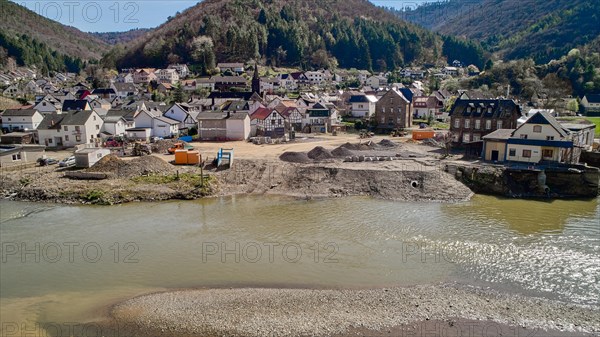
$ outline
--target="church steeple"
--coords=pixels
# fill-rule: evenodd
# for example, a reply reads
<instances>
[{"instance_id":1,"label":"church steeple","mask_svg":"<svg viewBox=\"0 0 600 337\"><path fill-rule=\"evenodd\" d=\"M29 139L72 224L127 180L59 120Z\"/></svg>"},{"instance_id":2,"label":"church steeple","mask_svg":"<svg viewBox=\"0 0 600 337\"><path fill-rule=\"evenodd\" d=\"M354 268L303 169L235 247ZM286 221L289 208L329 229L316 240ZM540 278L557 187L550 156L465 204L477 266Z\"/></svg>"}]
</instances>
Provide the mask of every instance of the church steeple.
<instances>
[{"instance_id":1,"label":"church steeple","mask_svg":"<svg viewBox=\"0 0 600 337\"><path fill-rule=\"evenodd\" d=\"M252 84L252 92L260 95L260 80L257 63L255 63L254 74L253 73Z\"/></svg>"}]
</instances>

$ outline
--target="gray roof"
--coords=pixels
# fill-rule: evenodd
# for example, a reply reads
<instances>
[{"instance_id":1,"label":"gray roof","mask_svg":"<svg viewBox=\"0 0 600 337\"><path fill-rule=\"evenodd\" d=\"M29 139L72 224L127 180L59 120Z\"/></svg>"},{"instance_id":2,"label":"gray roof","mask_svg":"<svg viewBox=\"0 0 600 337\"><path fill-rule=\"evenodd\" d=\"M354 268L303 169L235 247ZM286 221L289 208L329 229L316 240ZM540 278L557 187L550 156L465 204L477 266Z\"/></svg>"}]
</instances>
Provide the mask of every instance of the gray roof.
<instances>
[{"instance_id":1,"label":"gray roof","mask_svg":"<svg viewBox=\"0 0 600 337\"><path fill-rule=\"evenodd\" d=\"M2 116L25 116L32 117L36 112L40 113L35 109L6 109L2 114Z\"/></svg>"},{"instance_id":2,"label":"gray roof","mask_svg":"<svg viewBox=\"0 0 600 337\"><path fill-rule=\"evenodd\" d=\"M154 117L158 120L172 125L179 124L180 122L167 117L161 116L156 116L158 117Z\"/></svg>"},{"instance_id":3,"label":"gray roof","mask_svg":"<svg viewBox=\"0 0 600 337\"><path fill-rule=\"evenodd\" d=\"M89 110L83 111L79 110L77 111L71 111L64 113L60 114L54 113L46 115L38 127L38 130L44 130L57 129L64 125L84 125L85 123L90 117L94 112Z\"/></svg>"},{"instance_id":4,"label":"gray roof","mask_svg":"<svg viewBox=\"0 0 600 337\"><path fill-rule=\"evenodd\" d=\"M482 139L487 140L506 140L510 138L515 130L516 129L499 129L494 131L489 134L482 137Z\"/></svg>"},{"instance_id":5,"label":"gray roof","mask_svg":"<svg viewBox=\"0 0 600 337\"><path fill-rule=\"evenodd\" d=\"M113 84L116 90L122 92L133 92L137 91L137 89L133 83L115 83Z\"/></svg>"}]
</instances>

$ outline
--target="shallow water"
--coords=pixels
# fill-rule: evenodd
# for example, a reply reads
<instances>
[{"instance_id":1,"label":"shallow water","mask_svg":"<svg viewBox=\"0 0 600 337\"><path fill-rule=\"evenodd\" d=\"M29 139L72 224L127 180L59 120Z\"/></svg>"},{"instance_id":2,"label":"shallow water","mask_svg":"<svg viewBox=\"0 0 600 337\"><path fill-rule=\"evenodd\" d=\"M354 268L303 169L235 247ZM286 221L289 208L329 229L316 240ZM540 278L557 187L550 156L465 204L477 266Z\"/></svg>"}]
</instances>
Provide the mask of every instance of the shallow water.
<instances>
[{"instance_id":1,"label":"shallow water","mask_svg":"<svg viewBox=\"0 0 600 337\"><path fill-rule=\"evenodd\" d=\"M454 204L392 202L367 198L348 198L306 201L262 196L131 204L107 207L76 206L0 201L0 236L2 247L0 294L2 322L78 322L92 320L103 314L102 309L117 300L147 292L173 288L221 286L345 287L370 287L455 282L584 304L600 305L600 201L528 201L476 196L469 202Z\"/></svg>"}]
</instances>

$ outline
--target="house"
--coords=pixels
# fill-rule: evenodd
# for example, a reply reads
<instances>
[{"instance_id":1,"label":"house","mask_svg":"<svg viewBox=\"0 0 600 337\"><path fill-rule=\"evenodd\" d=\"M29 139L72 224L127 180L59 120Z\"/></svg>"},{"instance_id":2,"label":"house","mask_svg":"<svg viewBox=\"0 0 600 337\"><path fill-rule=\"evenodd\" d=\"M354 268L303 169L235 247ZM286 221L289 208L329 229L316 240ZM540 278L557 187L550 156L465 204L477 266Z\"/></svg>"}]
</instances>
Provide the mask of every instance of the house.
<instances>
[{"instance_id":1,"label":"house","mask_svg":"<svg viewBox=\"0 0 600 337\"><path fill-rule=\"evenodd\" d=\"M0 167L8 167L16 165L20 165L24 164L35 163L37 159L43 157L45 154L45 146L38 145L24 144L17 144L15 145L4 145L0 146Z\"/></svg>"},{"instance_id":2,"label":"house","mask_svg":"<svg viewBox=\"0 0 600 337\"><path fill-rule=\"evenodd\" d=\"M387 79L385 76L381 75L375 75L368 77L366 80L365 85L373 89L377 89L382 88L387 86Z\"/></svg>"},{"instance_id":3,"label":"house","mask_svg":"<svg viewBox=\"0 0 600 337\"><path fill-rule=\"evenodd\" d=\"M369 119L375 114L376 104L378 100L374 95L367 95L360 93L362 94L351 95L348 101L350 105L350 114L352 117Z\"/></svg>"},{"instance_id":4,"label":"house","mask_svg":"<svg viewBox=\"0 0 600 337\"><path fill-rule=\"evenodd\" d=\"M211 92L215 90L215 82L214 78L198 78L196 82L197 89L201 89L205 88L209 91Z\"/></svg>"},{"instance_id":5,"label":"house","mask_svg":"<svg viewBox=\"0 0 600 337\"><path fill-rule=\"evenodd\" d=\"M247 82L245 78L240 76L214 76L215 86L215 90L224 91L229 91L235 88L239 89L243 89L247 87Z\"/></svg>"},{"instance_id":6,"label":"house","mask_svg":"<svg viewBox=\"0 0 600 337\"><path fill-rule=\"evenodd\" d=\"M290 74L290 75L295 83L297 88L305 88L310 86L310 81L304 72L294 72Z\"/></svg>"},{"instance_id":7,"label":"house","mask_svg":"<svg viewBox=\"0 0 600 337\"><path fill-rule=\"evenodd\" d=\"M97 88L92 91L91 95L96 95L101 98L109 100L111 100L118 96L117 95L116 91L112 88Z\"/></svg>"},{"instance_id":8,"label":"house","mask_svg":"<svg viewBox=\"0 0 600 337\"><path fill-rule=\"evenodd\" d=\"M156 81L157 77L155 73L154 74L155 69L149 68L146 68L142 69L137 69L133 74L133 80L135 84L147 84L151 82L152 81Z\"/></svg>"},{"instance_id":9,"label":"house","mask_svg":"<svg viewBox=\"0 0 600 337\"><path fill-rule=\"evenodd\" d=\"M179 76L179 78L185 78L190 75L190 71L187 65L185 64L170 64L167 69L172 69L176 70Z\"/></svg>"},{"instance_id":10,"label":"house","mask_svg":"<svg viewBox=\"0 0 600 337\"><path fill-rule=\"evenodd\" d=\"M198 88L197 80L193 79L188 79L190 80L184 80L180 82L180 84L183 90L187 92L192 92L197 90Z\"/></svg>"},{"instance_id":11,"label":"house","mask_svg":"<svg viewBox=\"0 0 600 337\"><path fill-rule=\"evenodd\" d=\"M308 80L311 85L321 85L325 81L323 72L318 71L307 71L304 73Z\"/></svg>"},{"instance_id":12,"label":"house","mask_svg":"<svg viewBox=\"0 0 600 337\"><path fill-rule=\"evenodd\" d=\"M331 127L337 124L337 110L327 104L321 103L316 103L309 107L308 107L306 111L305 116L303 123L304 127L307 131L314 132L327 133L331 131Z\"/></svg>"},{"instance_id":13,"label":"house","mask_svg":"<svg viewBox=\"0 0 600 337\"><path fill-rule=\"evenodd\" d=\"M278 74L280 84L279 84L281 88L283 88L289 91L294 91L298 89L298 85L295 79L289 74L280 74L279 76Z\"/></svg>"},{"instance_id":14,"label":"house","mask_svg":"<svg viewBox=\"0 0 600 337\"><path fill-rule=\"evenodd\" d=\"M89 100L89 104L92 110L96 110L98 112L99 110L102 111L106 112L107 110L111 109L112 106L110 102L104 99L100 98L97 98ZM100 112L98 113L102 115L106 113L100 113Z\"/></svg>"},{"instance_id":15,"label":"house","mask_svg":"<svg viewBox=\"0 0 600 337\"><path fill-rule=\"evenodd\" d=\"M371 75L371 74L369 71L365 70L359 70L357 74L357 78L359 81L361 85L365 85L367 80Z\"/></svg>"},{"instance_id":16,"label":"house","mask_svg":"<svg viewBox=\"0 0 600 337\"><path fill-rule=\"evenodd\" d=\"M283 137L287 131L285 117L276 110L267 108L259 108L250 116L251 124L254 124L256 128L256 134L260 136Z\"/></svg>"},{"instance_id":17,"label":"house","mask_svg":"<svg viewBox=\"0 0 600 337\"><path fill-rule=\"evenodd\" d=\"M375 121L379 130L389 130L407 128L412 127L413 108L410 100L406 98L402 92L394 88L387 91L379 100L376 104L375 115Z\"/></svg>"},{"instance_id":18,"label":"house","mask_svg":"<svg viewBox=\"0 0 600 337\"><path fill-rule=\"evenodd\" d=\"M51 95L47 95L41 99L37 104L35 104L33 108L38 111L43 115L55 113L61 113L62 109L63 102Z\"/></svg>"},{"instance_id":19,"label":"house","mask_svg":"<svg viewBox=\"0 0 600 337\"><path fill-rule=\"evenodd\" d=\"M38 127L38 138L41 144L51 147L71 147L82 144L98 144L100 141L100 137L103 121L98 114L94 111L89 110L85 111L78 110L76 111L71 111L60 114L54 114L46 115Z\"/></svg>"},{"instance_id":20,"label":"house","mask_svg":"<svg viewBox=\"0 0 600 337\"><path fill-rule=\"evenodd\" d=\"M600 94L591 94L584 96L582 100L581 101L581 105L583 109L583 112L588 116L600 116Z\"/></svg>"},{"instance_id":21,"label":"house","mask_svg":"<svg viewBox=\"0 0 600 337\"><path fill-rule=\"evenodd\" d=\"M582 148L591 148L595 124L562 124L546 111L540 111L531 116L527 121L515 129L499 129L483 137L483 159L490 161L526 163L530 164L549 163L578 163Z\"/></svg>"},{"instance_id":22,"label":"house","mask_svg":"<svg viewBox=\"0 0 600 337\"><path fill-rule=\"evenodd\" d=\"M290 129L297 131L302 131L302 122L304 118L303 114L299 110L297 107L291 106L287 106L282 104L274 108L285 118L287 124Z\"/></svg>"},{"instance_id":23,"label":"house","mask_svg":"<svg viewBox=\"0 0 600 337\"><path fill-rule=\"evenodd\" d=\"M255 96L255 93L247 92L211 92L208 97L211 101L211 106L216 107L220 106L230 100L239 100L250 101L253 96Z\"/></svg>"},{"instance_id":24,"label":"house","mask_svg":"<svg viewBox=\"0 0 600 337\"><path fill-rule=\"evenodd\" d=\"M65 112L81 110L91 110L91 107L88 100L82 99L84 100L73 100L69 99L64 101L62 107L62 111Z\"/></svg>"},{"instance_id":25,"label":"house","mask_svg":"<svg viewBox=\"0 0 600 337\"><path fill-rule=\"evenodd\" d=\"M520 106L512 100L502 99L467 100L457 99L449 114L451 120L450 131L454 138L454 143L466 143L480 141L482 137L498 129L517 128L517 121L522 115Z\"/></svg>"},{"instance_id":26,"label":"house","mask_svg":"<svg viewBox=\"0 0 600 337\"><path fill-rule=\"evenodd\" d=\"M179 130L183 129L197 126L197 122L196 117L200 111L193 108L183 103L175 103L164 112L163 116L180 122L179 125Z\"/></svg>"},{"instance_id":27,"label":"house","mask_svg":"<svg viewBox=\"0 0 600 337\"><path fill-rule=\"evenodd\" d=\"M29 94L31 95L36 94L43 93L43 90L39 87L35 81L31 80L24 86L23 91L25 94Z\"/></svg>"},{"instance_id":28,"label":"house","mask_svg":"<svg viewBox=\"0 0 600 337\"><path fill-rule=\"evenodd\" d=\"M179 82L179 76L178 72L174 69L160 69L155 72L155 74L159 82L164 83L175 84Z\"/></svg>"},{"instance_id":29,"label":"house","mask_svg":"<svg viewBox=\"0 0 600 337\"><path fill-rule=\"evenodd\" d=\"M111 136L124 136L126 132L124 131L129 128L129 126L133 127L133 125L129 125L127 120L123 116L115 115L106 115L102 117L104 122L103 124L102 131L104 133Z\"/></svg>"},{"instance_id":30,"label":"house","mask_svg":"<svg viewBox=\"0 0 600 337\"><path fill-rule=\"evenodd\" d=\"M7 109L0 115L2 123L2 129L6 129L9 131L18 131L35 130L39 125L43 119L43 115L35 109Z\"/></svg>"},{"instance_id":31,"label":"house","mask_svg":"<svg viewBox=\"0 0 600 337\"><path fill-rule=\"evenodd\" d=\"M132 74L130 73L120 73L116 78L116 83L134 83L134 78Z\"/></svg>"},{"instance_id":32,"label":"house","mask_svg":"<svg viewBox=\"0 0 600 337\"><path fill-rule=\"evenodd\" d=\"M125 129L135 128L134 114L135 115L137 111L122 109L110 109L107 113L103 118L105 121L105 123L107 123L106 118L109 117L114 117L123 118L125 121ZM112 127L109 124L108 129ZM106 131L107 127L103 130ZM108 123L111 124L110 120Z\"/></svg>"},{"instance_id":33,"label":"house","mask_svg":"<svg viewBox=\"0 0 600 337\"><path fill-rule=\"evenodd\" d=\"M174 89L172 84L164 82L165 83L160 83L157 87L157 91L164 94L168 94L169 93Z\"/></svg>"},{"instance_id":34,"label":"house","mask_svg":"<svg viewBox=\"0 0 600 337\"><path fill-rule=\"evenodd\" d=\"M243 63L218 63L216 68L219 68L222 73L228 71L229 71L240 74L244 72L245 71Z\"/></svg>"},{"instance_id":35,"label":"house","mask_svg":"<svg viewBox=\"0 0 600 337\"><path fill-rule=\"evenodd\" d=\"M74 154L75 160L75 166L79 168L87 168L91 167L100 160L111 153L110 149L104 148L97 148L85 148L77 150Z\"/></svg>"},{"instance_id":36,"label":"house","mask_svg":"<svg viewBox=\"0 0 600 337\"><path fill-rule=\"evenodd\" d=\"M245 140L249 139L251 132L251 127L250 116L246 113L233 113L211 112L204 112L197 115L198 123L198 133L201 140L233 141L240 140Z\"/></svg>"},{"instance_id":37,"label":"house","mask_svg":"<svg viewBox=\"0 0 600 337\"><path fill-rule=\"evenodd\" d=\"M116 92L116 96L123 99L133 96L136 96L139 92L137 88L133 83L134 82L116 82L111 84L111 88Z\"/></svg>"},{"instance_id":38,"label":"house","mask_svg":"<svg viewBox=\"0 0 600 337\"><path fill-rule=\"evenodd\" d=\"M6 88L3 92L3 96L13 98L17 97L21 97L23 95L23 91L16 85L10 85L10 86Z\"/></svg>"},{"instance_id":39,"label":"house","mask_svg":"<svg viewBox=\"0 0 600 337\"><path fill-rule=\"evenodd\" d=\"M442 74L449 76L453 76L454 77L459 75L459 70L457 67L453 67L447 66L442 69Z\"/></svg>"},{"instance_id":40,"label":"house","mask_svg":"<svg viewBox=\"0 0 600 337\"><path fill-rule=\"evenodd\" d=\"M152 137L173 137L179 134L179 127L180 122L167 117L164 117L162 111L157 109L142 109L134 116L135 126L136 129L144 128L151 130L150 135Z\"/></svg>"},{"instance_id":41,"label":"house","mask_svg":"<svg viewBox=\"0 0 600 337\"><path fill-rule=\"evenodd\" d=\"M414 110L414 114L416 118L426 119L430 116L437 118L440 108L436 96L419 96L414 98L413 108Z\"/></svg>"}]
</instances>

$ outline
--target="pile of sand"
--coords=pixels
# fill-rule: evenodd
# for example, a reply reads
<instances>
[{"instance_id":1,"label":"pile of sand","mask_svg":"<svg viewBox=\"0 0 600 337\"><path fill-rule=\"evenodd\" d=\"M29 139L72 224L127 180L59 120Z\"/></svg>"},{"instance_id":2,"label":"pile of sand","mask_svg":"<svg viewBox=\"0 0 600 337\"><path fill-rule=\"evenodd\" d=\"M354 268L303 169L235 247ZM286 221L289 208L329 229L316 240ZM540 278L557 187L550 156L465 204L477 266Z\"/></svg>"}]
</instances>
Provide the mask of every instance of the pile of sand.
<instances>
[{"instance_id":1,"label":"pile of sand","mask_svg":"<svg viewBox=\"0 0 600 337\"><path fill-rule=\"evenodd\" d=\"M383 147L390 148L394 148L399 146L400 145L388 139L383 139L378 143L377 144L378 146Z\"/></svg>"},{"instance_id":2,"label":"pile of sand","mask_svg":"<svg viewBox=\"0 0 600 337\"><path fill-rule=\"evenodd\" d=\"M348 142L348 143L341 145L341 147L343 147L349 150L360 151L364 151L373 150L375 146L373 142L372 141L368 141L365 143L361 143L359 144L355 143L353 144Z\"/></svg>"},{"instance_id":3,"label":"pile of sand","mask_svg":"<svg viewBox=\"0 0 600 337\"><path fill-rule=\"evenodd\" d=\"M342 146L341 146L331 151L331 154L335 156L336 157L344 157L353 156L354 154L352 151Z\"/></svg>"},{"instance_id":4,"label":"pile of sand","mask_svg":"<svg viewBox=\"0 0 600 337\"><path fill-rule=\"evenodd\" d=\"M307 155L310 159L317 160L322 160L334 158L334 157L330 151L321 146L317 146L307 153Z\"/></svg>"},{"instance_id":5,"label":"pile of sand","mask_svg":"<svg viewBox=\"0 0 600 337\"><path fill-rule=\"evenodd\" d=\"M172 174L176 172L176 168L172 165L157 157L153 156L145 156L136 158L130 161L125 161L120 159L114 155L108 155L103 158L86 171L91 172L113 173L119 177L132 177L150 174Z\"/></svg>"},{"instance_id":6,"label":"pile of sand","mask_svg":"<svg viewBox=\"0 0 600 337\"><path fill-rule=\"evenodd\" d=\"M279 159L283 161L295 163L310 163L312 162L311 158L309 158L307 154L303 152L294 152L288 151L280 155Z\"/></svg>"}]
</instances>

